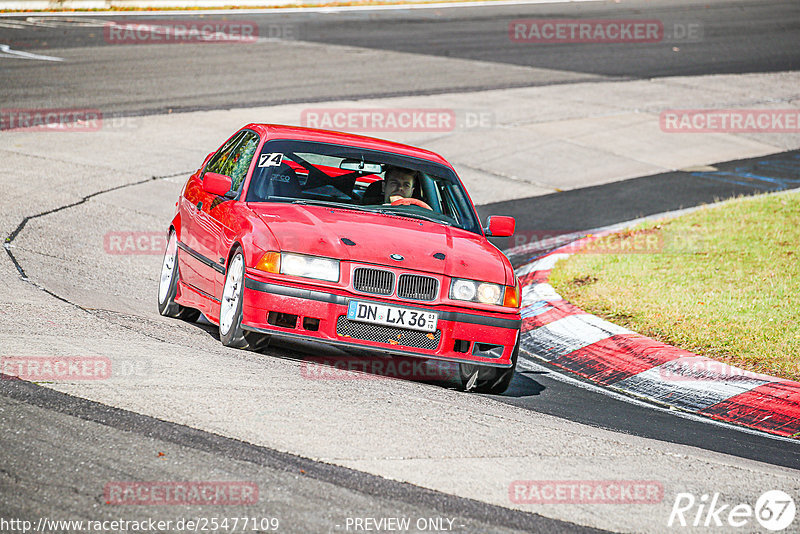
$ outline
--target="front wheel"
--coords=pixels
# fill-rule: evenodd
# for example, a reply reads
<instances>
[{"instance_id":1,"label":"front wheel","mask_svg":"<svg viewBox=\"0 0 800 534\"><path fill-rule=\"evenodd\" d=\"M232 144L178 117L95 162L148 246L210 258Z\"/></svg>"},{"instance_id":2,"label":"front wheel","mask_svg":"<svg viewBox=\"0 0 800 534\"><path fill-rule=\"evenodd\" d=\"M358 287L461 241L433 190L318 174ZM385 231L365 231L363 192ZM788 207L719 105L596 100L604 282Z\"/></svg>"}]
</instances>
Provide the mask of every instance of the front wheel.
<instances>
[{"instance_id":1,"label":"front wheel","mask_svg":"<svg viewBox=\"0 0 800 534\"><path fill-rule=\"evenodd\" d=\"M220 341L226 346L243 349L259 350L267 345L268 337L254 332L245 331L242 327L242 315L244 292L245 271L243 254L240 250L235 253L228 266L220 305L219 326Z\"/></svg>"},{"instance_id":2,"label":"front wheel","mask_svg":"<svg viewBox=\"0 0 800 534\"><path fill-rule=\"evenodd\" d=\"M167 245L164 256L159 282L158 301L159 313L164 316L190 321L194 321L199 318L200 312L196 309L185 307L174 301L177 293L177 287L180 276L177 256L178 252L177 241L177 237L175 231L171 231L169 235Z\"/></svg>"},{"instance_id":3,"label":"front wheel","mask_svg":"<svg viewBox=\"0 0 800 534\"><path fill-rule=\"evenodd\" d=\"M509 368L498 368L475 364L463 363L459 364L462 385L465 391L493 394L502 394L507 390L513 378L517 364L520 341L518 340L511 357L512 366Z\"/></svg>"}]
</instances>

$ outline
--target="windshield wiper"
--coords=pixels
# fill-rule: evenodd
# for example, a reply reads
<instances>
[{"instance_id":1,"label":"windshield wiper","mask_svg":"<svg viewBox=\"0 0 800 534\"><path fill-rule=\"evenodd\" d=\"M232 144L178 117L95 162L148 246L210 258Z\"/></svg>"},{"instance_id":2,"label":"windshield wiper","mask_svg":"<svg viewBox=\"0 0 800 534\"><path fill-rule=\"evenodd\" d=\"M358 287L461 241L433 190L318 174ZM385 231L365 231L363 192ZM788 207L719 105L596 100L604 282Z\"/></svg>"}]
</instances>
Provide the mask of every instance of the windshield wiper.
<instances>
[{"instance_id":1,"label":"windshield wiper","mask_svg":"<svg viewBox=\"0 0 800 534\"><path fill-rule=\"evenodd\" d=\"M376 210L350 204L310 199L297 199L292 201L292 204L309 205L313 205L348 209L358 211L374 213Z\"/></svg>"},{"instance_id":2,"label":"windshield wiper","mask_svg":"<svg viewBox=\"0 0 800 534\"><path fill-rule=\"evenodd\" d=\"M378 212L383 214L387 214L405 217L420 219L449 226L453 226L453 224L445 220L439 219L425 215L420 213L407 211L398 211L387 209L379 209Z\"/></svg>"}]
</instances>

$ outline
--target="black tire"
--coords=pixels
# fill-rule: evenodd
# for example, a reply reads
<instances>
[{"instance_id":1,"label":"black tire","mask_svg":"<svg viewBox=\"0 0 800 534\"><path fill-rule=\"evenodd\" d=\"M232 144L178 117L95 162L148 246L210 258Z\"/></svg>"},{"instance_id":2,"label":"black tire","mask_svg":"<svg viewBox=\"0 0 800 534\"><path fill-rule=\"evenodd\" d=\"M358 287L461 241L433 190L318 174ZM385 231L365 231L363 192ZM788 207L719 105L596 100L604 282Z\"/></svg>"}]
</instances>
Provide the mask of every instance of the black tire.
<instances>
[{"instance_id":1,"label":"black tire","mask_svg":"<svg viewBox=\"0 0 800 534\"><path fill-rule=\"evenodd\" d=\"M518 340L511 357L512 366L509 368L500 368L471 364L459 364L462 386L465 391L480 393L494 394L498 395L504 393L508 388L513 378L518 360L520 341Z\"/></svg>"},{"instance_id":2,"label":"black tire","mask_svg":"<svg viewBox=\"0 0 800 534\"><path fill-rule=\"evenodd\" d=\"M219 327L219 334L221 342L226 346L240 349L259 350L266 347L269 342L269 336L242 329L242 314L244 295L244 258L241 250L237 250L231 258L226 271L225 281L220 302ZM222 317L226 310L226 306L231 306L231 298L235 298L235 305L227 309L227 313L232 313L231 317Z\"/></svg>"},{"instance_id":3,"label":"black tire","mask_svg":"<svg viewBox=\"0 0 800 534\"><path fill-rule=\"evenodd\" d=\"M192 322L197 320L201 314L198 310L180 305L175 300L177 292L177 287L180 276L177 258L177 238L174 231L170 231L164 256L161 273L159 280L158 305L159 313L163 316L175 318ZM169 277L168 282L165 276Z\"/></svg>"}]
</instances>

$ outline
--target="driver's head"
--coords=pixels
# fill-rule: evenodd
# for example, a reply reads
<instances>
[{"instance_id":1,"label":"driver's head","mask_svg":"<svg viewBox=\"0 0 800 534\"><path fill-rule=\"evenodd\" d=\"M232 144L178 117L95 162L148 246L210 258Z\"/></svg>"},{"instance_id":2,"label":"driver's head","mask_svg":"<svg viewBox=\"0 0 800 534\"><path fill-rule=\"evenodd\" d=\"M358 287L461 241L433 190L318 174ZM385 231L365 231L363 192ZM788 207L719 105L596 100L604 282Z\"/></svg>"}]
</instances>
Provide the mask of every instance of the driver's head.
<instances>
[{"instance_id":1,"label":"driver's head","mask_svg":"<svg viewBox=\"0 0 800 534\"><path fill-rule=\"evenodd\" d=\"M383 188L385 203L391 203L390 198L394 196L400 196L404 198L411 198L413 194L416 178L415 172L407 169L396 167L390 167L385 174Z\"/></svg>"}]
</instances>

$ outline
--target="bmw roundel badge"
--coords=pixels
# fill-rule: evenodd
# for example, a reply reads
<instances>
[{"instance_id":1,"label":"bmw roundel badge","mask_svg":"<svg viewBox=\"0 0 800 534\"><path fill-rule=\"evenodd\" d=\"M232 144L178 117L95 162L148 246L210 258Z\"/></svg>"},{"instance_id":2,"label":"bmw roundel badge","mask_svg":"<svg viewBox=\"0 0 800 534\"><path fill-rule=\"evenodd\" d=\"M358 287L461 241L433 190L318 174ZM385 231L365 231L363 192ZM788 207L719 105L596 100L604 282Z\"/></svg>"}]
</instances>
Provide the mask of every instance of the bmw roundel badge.
<instances>
[{"instance_id":1,"label":"bmw roundel badge","mask_svg":"<svg viewBox=\"0 0 800 534\"><path fill-rule=\"evenodd\" d=\"M392 254L391 253L390 258L397 261L403 261L404 259L405 258L401 255L397 254Z\"/></svg>"}]
</instances>

